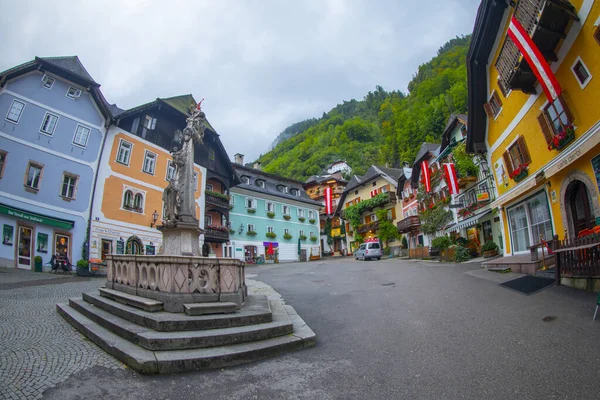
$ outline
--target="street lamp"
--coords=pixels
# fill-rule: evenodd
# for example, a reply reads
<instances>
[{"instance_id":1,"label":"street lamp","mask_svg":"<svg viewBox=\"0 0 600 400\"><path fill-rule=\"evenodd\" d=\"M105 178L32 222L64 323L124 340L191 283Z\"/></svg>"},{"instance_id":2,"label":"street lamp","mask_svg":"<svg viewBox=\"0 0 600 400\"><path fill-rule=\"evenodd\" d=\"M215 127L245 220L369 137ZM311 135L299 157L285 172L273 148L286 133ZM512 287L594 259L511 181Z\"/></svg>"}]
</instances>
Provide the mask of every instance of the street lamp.
<instances>
[{"instance_id":1,"label":"street lamp","mask_svg":"<svg viewBox=\"0 0 600 400\"><path fill-rule=\"evenodd\" d=\"M155 210L152 215L152 221L150 225L150 227L153 227L155 225L158 218L158 215L157 210Z\"/></svg>"}]
</instances>

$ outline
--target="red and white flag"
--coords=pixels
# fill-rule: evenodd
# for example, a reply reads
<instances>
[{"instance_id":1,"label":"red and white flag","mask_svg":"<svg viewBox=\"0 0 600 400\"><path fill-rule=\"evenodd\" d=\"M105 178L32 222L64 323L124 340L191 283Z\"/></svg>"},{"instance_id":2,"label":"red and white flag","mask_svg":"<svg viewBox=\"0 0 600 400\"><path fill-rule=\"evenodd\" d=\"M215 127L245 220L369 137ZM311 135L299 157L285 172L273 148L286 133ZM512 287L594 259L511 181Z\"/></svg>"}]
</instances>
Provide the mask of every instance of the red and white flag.
<instances>
[{"instance_id":1,"label":"red and white flag","mask_svg":"<svg viewBox=\"0 0 600 400\"><path fill-rule=\"evenodd\" d=\"M428 161L424 160L421 164L421 169L423 182L425 186L426 192L430 192L431 190L431 180Z\"/></svg>"},{"instance_id":2,"label":"red and white flag","mask_svg":"<svg viewBox=\"0 0 600 400\"><path fill-rule=\"evenodd\" d=\"M458 180L457 178L456 171L454 163L444 163L443 165L447 186L448 184L450 194L458 194L459 192Z\"/></svg>"},{"instance_id":3,"label":"red and white flag","mask_svg":"<svg viewBox=\"0 0 600 400\"><path fill-rule=\"evenodd\" d=\"M325 190L325 210L327 215L329 215L333 213L332 206L332 191L331 187L326 187Z\"/></svg>"},{"instance_id":4,"label":"red and white flag","mask_svg":"<svg viewBox=\"0 0 600 400\"><path fill-rule=\"evenodd\" d=\"M378 190L372 190L370 193L371 198L376 196L378 194Z\"/></svg>"},{"instance_id":5,"label":"red and white flag","mask_svg":"<svg viewBox=\"0 0 600 400\"><path fill-rule=\"evenodd\" d=\"M510 22L507 34L512 40L520 51L540 83L548 100L552 103L561 94L562 90L554 74L549 65L527 32L513 14Z\"/></svg>"}]
</instances>

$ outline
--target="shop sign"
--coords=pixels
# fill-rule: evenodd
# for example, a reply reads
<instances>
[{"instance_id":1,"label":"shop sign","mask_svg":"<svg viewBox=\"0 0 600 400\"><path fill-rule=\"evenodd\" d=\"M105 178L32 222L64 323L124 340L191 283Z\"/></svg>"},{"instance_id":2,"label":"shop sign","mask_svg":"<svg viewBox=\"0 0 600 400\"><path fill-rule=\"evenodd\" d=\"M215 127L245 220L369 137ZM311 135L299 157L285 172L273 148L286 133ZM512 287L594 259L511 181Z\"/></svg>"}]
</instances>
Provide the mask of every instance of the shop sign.
<instances>
[{"instance_id":1,"label":"shop sign","mask_svg":"<svg viewBox=\"0 0 600 400\"><path fill-rule=\"evenodd\" d=\"M148 255L155 255L155 246L151 245L146 245L145 248L145 254Z\"/></svg>"},{"instance_id":2,"label":"shop sign","mask_svg":"<svg viewBox=\"0 0 600 400\"><path fill-rule=\"evenodd\" d=\"M124 254L124 243L126 243L122 240L117 240L116 245L116 254Z\"/></svg>"},{"instance_id":3,"label":"shop sign","mask_svg":"<svg viewBox=\"0 0 600 400\"><path fill-rule=\"evenodd\" d=\"M64 229L72 229L74 225L74 221L63 220L45 216L38 214L32 213L3 205L0 205L0 213L7 215L36 223L42 224L59 228Z\"/></svg>"},{"instance_id":4,"label":"shop sign","mask_svg":"<svg viewBox=\"0 0 600 400\"><path fill-rule=\"evenodd\" d=\"M278 247L278 242L263 242L263 246L266 247L268 247L271 243L273 247Z\"/></svg>"},{"instance_id":5,"label":"shop sign","mask_svg":"<svg viewBox=\"0 0 600 400\"><path fill-rule=\"evenodd\" d=\"M335 228L331 229L331 235L332 237L341 236L341 228Z\"/></svg>"},{"instance_id":6,"label":"shop sign","mask_svg":"<svg viewBox=\"0 0 600 400\"><path fill-rule=\"evenodd\" d=\"M490 200L489 192L485 191L486 192L481 192L476 194L477 198L477 202L486 202Z\"/></svg>"}]
</instances>

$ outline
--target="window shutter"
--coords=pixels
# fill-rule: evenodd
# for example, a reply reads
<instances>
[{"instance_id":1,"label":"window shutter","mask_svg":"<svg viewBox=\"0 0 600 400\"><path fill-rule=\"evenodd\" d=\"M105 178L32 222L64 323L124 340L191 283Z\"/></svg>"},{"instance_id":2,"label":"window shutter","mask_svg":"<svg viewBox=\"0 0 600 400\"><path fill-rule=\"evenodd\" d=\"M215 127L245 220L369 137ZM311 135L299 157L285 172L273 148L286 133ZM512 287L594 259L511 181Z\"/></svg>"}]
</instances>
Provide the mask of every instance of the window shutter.
<instances>
[{"instance_id":1,"label":"window shutter","mask_svg":"<svg viewBox=\"0 0 600 400\"><path fill-rule=\"evenodd\" d=\"M490 104L489 103L485 103L483 106L486 113L490 118L494 118L494 113L492 108Z\"/></svg>"},{"instance_id":2,"label":"window shutter","mask_svg":"<svg viewBox=\"0 0 600 400\"><path fill-rule=\"evenodd\" d=\"M371 216L369 215L368 214L365 218L365 222L366 224L371 222Z\"/></svg>"},{"instance_id":3,"label":"window shutter","mask_svg":"<svg viewBox=\"0 0 600 400\"><path fill-rule=\"evenodd\" d=\"M525 140L523 136L520 136L517 140L518 145L520 149L524 159L525 164L531 163L531 159Z\"/></svg>"},{"instance_id":4,"label":"window shutter","mask_svg":"<svg viewBox=\"0 0 600 400\"><path fill-rule=\"evenodd\" d=\"M594 35L594 37L598 43L599 45L600 43L600 26L596 28Z\"/></svg>"},{"instance_id":5,"label":"window shutter","mask_svg":"<svg viewBox=\"0 0 600 400\"><path fill-rule=\"evenodd\" d=\"M570 109L569 108L564 96L564 93L561 93L558 98L560 101L562 105L566 115L570 124L573 124L574 120L574 117Z\"/></svg>"},{"instance_id":6,"label":"window shutter","mask_svg":"<svg viewBox=\"0 0 600 400\"><path fill-rule=\"evenodd\" d=\"M508 175L511 175L513 171L512 163L508 151L506 151L503 153L503 157L505 165L506 166Z\"/></svg>"},{"instance_id":7,"label":"window shutter","mask_svg":"<svg viewBox=\"0 0 600 400\"><path fill-rule=\"evenodd\" d=\"M502 94L506 99L508 92L505 87L501 79L499 78L498 77L497 83L500 90Z\"/></svg>"},{"instance_id":8,"label":"window shutter","mask_svg":"<svg viewBox=\"0 0 600 400\"><path fill-rule=\"evenodd\" d=\"M492 96L497 102L500 107L501 107L503 103L502 102L500 97L496 91L493 91Z\"/></svg>"},{"instance_id":9,"label":"window shutter","mask_svg":"<svg viewBox=\"0 0 600 400\"><path fill-rule=\"evenodd\" d=\"M389 184L386 185L387 192L390 192L391 190L391 185Z\"/></svg>"},{"instance_id":10,"label":"window shutter","mask_svg":"<svg viewBox=\"0 0 600 400\"><path fill-rule=\"evenodd\" d=\"M396 218L396 212L395 207L393 208L391 208L392 220L395 220Z\"/></svg>"},{"instance_id":11,"label":"window shutter","mask_svg":"<svg viewBox=\"0 0 600 400\"><path fill-rule=\"evenodd\" d=\"M544 135L544 137L548 145L552 144L553 136L553 132L549 124L547 119L546 114L543 110L538 116L537 118L541 129Z\"/></svg>"}]
</instances>

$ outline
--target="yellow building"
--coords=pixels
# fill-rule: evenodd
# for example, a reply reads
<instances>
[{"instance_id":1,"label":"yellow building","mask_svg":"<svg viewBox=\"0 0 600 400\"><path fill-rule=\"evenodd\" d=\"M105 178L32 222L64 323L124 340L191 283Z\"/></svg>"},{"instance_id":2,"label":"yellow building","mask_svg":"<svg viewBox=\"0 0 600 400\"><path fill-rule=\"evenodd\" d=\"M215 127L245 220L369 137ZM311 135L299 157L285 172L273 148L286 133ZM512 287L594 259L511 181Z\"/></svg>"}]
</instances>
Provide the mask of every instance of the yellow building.
<instances>
[{"instance_id":1,"label":"yellow building","mask_svg":"<svg viewBox=\"0 0 600 400\"><path fill-rule=\"evenodd\" d=\"M347 185L339 200L336 215L340 213L345 222L347 246L350 252L354 252L363 240L376 238L379 225L376 214L377 209L387 210L387 219L395 225L402 219L402 206L397 200L396 194L398 181L404 171L401 169L381 167L373 165L369 168L364 176L354 175ZM360 222L357 226L353 226L352 221L345 215L348 208L368 200L372 201L376 198L376 206L367 208L360 215ZM384 247L400 247L400 240L395 240L394 242L382 243Z\"/></svg>"},{"instance_id":2,"label":"yellow building","mask_svg":"<svg viewBox=\"0 0 600 400\"><path fill-rule=\"evenodd\" d=\"M600 75L600 1L588 0L531 0L511 1L483 0L479 8L467 61L469 97L467 150L483 153L487 152L488 162L493 169L498 195L491 207L498 210L502 222L505 256L529 252L529 247L540 242L540 234L547 240L556 235L573 237L600 222L600 205L598 201L600 175L600 79L594 75ZM506 31L514 15L550 66L563 92L557 101L549 102L534 73Z\"/></svg>"}]
</instances>

